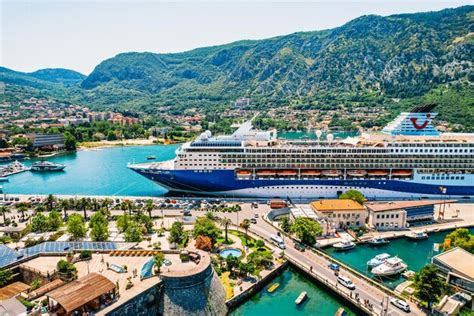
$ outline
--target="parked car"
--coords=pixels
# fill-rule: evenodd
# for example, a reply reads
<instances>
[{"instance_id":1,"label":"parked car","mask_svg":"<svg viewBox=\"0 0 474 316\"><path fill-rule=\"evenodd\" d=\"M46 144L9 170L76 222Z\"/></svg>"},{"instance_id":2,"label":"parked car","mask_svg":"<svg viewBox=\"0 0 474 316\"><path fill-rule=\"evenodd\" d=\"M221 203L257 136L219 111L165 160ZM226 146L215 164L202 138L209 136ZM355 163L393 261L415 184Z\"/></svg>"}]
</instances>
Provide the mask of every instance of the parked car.
<instances>
[{"instance_id":1,"label":"parked car","mask_svg":"<svg viewBox=\"0 0 474 316\"><path fill-rule=\"evenodd\" d=\"M339 265L335 263L332 263L328 265L329 268L334 271L338 271L340 270L340 266Z\"/></svg>"},{"instance_id":2,"label":"parked car","mask_svg":"<svg viewBox=\"0 0 474 316\"><path fill-rule=\"evenodd\" d=\"M299 251L304 252L306 247L305 246L304 244L299 243L295 243L295 249L297 249Z\"/></svg>"},{"instance_id":3,"label":"parked car","mask_svg":"<svg viewBox=\"0 0 474 316\"><path fill-rule=\"evenodd\" d=\"M356 288L354 284L348 277L341 275L339 275L337 279L337 282L341 284L347 288L351 290L355 290Z\"/></svg>"},{"instance_id":4,"label":"parked car","mask_svg":"<svg viewBox=\"0 0 474 316\"><path fill-rule=\"evenodd\" d=\"M397 298L392 298L390 301L391 304L400 309L408 313L410 312L410 307L408 303L404 301Z\"/></svg>"},{"instance_id":5,"label":"parked car","mask_svg":"<svg viewBox=\"0 0 474 316\"><path fill-rule=\"evenodd\" d=\"M250 221L252 224L257 224L257 220L255 218L251 218Z\"/></svg>"}]
</instances>

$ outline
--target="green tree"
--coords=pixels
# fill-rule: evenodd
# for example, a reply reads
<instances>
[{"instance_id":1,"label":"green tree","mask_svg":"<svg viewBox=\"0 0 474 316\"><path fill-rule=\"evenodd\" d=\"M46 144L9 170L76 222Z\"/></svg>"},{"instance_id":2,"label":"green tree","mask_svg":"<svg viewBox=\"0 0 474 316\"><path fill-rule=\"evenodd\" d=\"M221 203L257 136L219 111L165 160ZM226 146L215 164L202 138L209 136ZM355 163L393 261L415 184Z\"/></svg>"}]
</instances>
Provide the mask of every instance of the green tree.
<instances>
[{"instance_id":1,"label":"green tree","mask_svg":"<svg viewBox=\"0 0 474 316\"><path fill-rule=\"evenodd\" d=\"M223 226L225 230L225 242L228 243L228 228L232 223L232 221L228 218L223 217L219 222L222 228Z\"/></svg>"},{"instance_id":2,"label":"green tree","mask_svg":"<svg viewBox=\"0 0 474 316\"><path fill-rule=\"evenodd\" d=\"M285 216L281 218L280 223L280 227L283 231L287 233L290 232L292 223L290 218L289 216Z\"/></svg>"},{"instance_id":3,"label":"green tree","mask_svg":"<svg viewBox=\"0 0 474 316\"><path fill-rule=\"evenodd\" d=\"M71 263L63 259L62 259L58 261L57 266L57 270L60 277L65 280L75 279L77 276L77 269L74 264Z\"/></svg>"},{"instance_id":4,"label":"green tree","mask_svg":"<svg viewBox=\"0 0 474 316\"><path fill-rule=\"evenodd\" d=\"M84 217L79 214L75 213L70 215L67 221L67 229L68 233L72 235L73 239L75 239L82 238L86 236L87 229L85 224Z\"/></svg>"},{"instance_id":5,"label":"green tree","mask_svg":"<svg viewBox=\"0 0 474 316\"><path fill-rule=\"evenodd\" d=\"M109 236L108 223L109 225L109 223L106 216L101 212L97 212L92 215L89 223L91 240L96 241L106 241Z\"/></svg>"},{"instance_id":6,"label":"green tree","mask_svg":"<svg viewBox=\"0 0 474 316\"><path fill-rule=\"evenodd\" d=\"M38 204L35 208L35 214L38 214L46 211L46 207L42 204Z\"/></svg>"},{"instance_id":7,"label":"green tree","mask_svg":"<svg viewBox=\"0 0 474 316\"><path fill-rule=\"evenodd\" d=\"M68 217L67 216L67 210L69 210L71 206L70 201L67 199L61 199L58 203L57 208L63 211L64 218Z\"/></svg>"},{"instance_id":8,"label":"green tree","mask_svg":"<svg viewBox=\"0 0 474 316\"><path fill-rule=\"evenodd\" d=\"M244 219L241 224L240 226L245 230L245 245L248 245L248 229L250 228L251 224L250 220L248 219Z\"/></svg>"},{"instance_id":9,"label":"green tree","mask_svg":"<svg viewBox=\"0 0 474 316\"><path fill-rule=\"evenodd\" d=\"M296 234L297 238L301 240L304 243L308 245L314 245L316 241L316 236L319 236L322 232L320 225L315 220L308 218L300 217L295 219L291 227L291 231Z\"/></svg>"},{"instance_id":10,"label":"green tree","mask_svg":"<svg viewBox=\"0 0 474 316\"><path fill-rule=\"evenodd\" d=\"M110 208L113 203L113 200L109 198L104 198L106 199L103 199L102 203L102 207L106 208L107 212L110 212Z\"/></svg>"},{"instance_id":11,"label":"green tree","mask_svg":"<svg viewBox=\"0 0 474 316\"><path fill-rule=\"evenodd\" d=\"M50 194L49 194L46 199L45 201L47 206L47 210L51 212L54 206L57 201L57 199L54 195Z\"/></svg>"},{"instance_id":12,"label":"green tree","mask_svg":"<svg viewBox=\"0 0 474 316\"><path fill-rule=\"evenodd\" d=\"M366 199L364 195L360 192L356 190L348 190L339 196L339 199L349 199L357 202L361 204L363 204L364 203Z\"/></svg>"},{"instance_id":13,"label":"green tree","mask_svg":"<svg viewBox=\"0 0 474 316\"><path fill-rule=\"evenodd\" d=\"M2 214L3 218L3 223L7 222L6 221L6 214L10 213L11 212L9 208L5 206L0 206L0 214Z\"/></svg>"},{"instance_id":14,"label":"green tree","mask_svg":"<svg viewBox=\"0 0 474 316\"><path fill-rule=\"evenodd\" d=\"M41 232L45 232L49 231L49 224L48 219L43 213L39 213L33 217L31 221L31 230L34 232L40 233Z\"/></svg>"},{"instance_id":15,"label":"green tree","mask_svg":"<svg viewBox=\"0 0 474 316\"><path fill-rule=\"evenodd\" d=\"M181 244L181 243L184 238L184 227L183 223L179 221L174 221L170 229L170 233L168 239L170 243L174 243L178 245Z\"/></svg>"},{"instance_id":16,"label":"green tree","mask_svg":"<svg viewBox=\"0 0 474 316\"><path fill-rule=\"evenodd\" d=\"M463 248L471 253L474 253L474 235L470 233L469 229L465 228L459 228L457 229L446 236L446 239L449 239L451 242L451 246Z\"/></svg>"},{"instance_id":17,"label":"green tree","mask_svg":"<svg viewBox=\"0 0 474 316\"><path fill-rule=\"evenodd\" d=\"M152 212L155 206L155 205L152 199L147 199L145 202L144 208L146 212L147 212L149 217L152 218Z\"/></svg>"},{"instance_id":18,"label":"green tree","mask_svg":"<svg viewBox=\"0 0 474 316\"><path fill-rule=\"evenodd\" d=\"M76 145L77 141L75 137L70 132L66 131L64 134L64 141L66 149L70 151L76 150Z\"/></svg>"},{"instance_id":19,"label":"green tree","mask_svg":"<svg viewBox=\"0 0 474 316\"><path fill-rule=\"evenodd\" d=\"M158 272L159 273L162 266L164 262L165 258L164 254L160 252L154 256L154 263L157 268Z\"/></svg>"},{"instance_id":20,"label":"green tree","mask_svg":"<svg viewBox=\"0 0 474 316\"><path fill-rule=\"evenodd\" d=\"M54 231L58 230L63 224L63 222L61 218L61 214L58 211L54 210L48 214L48 220L47 218L49 230Z\"/></svg>"},{"instance_id":21,"label":"green tree","mask_svg":"<svg viewBox=\"0 0 474 316\"><path fill-rule=\"evenodd\" d=\"M126 243L127 242L138 242L142 241L143 237L142 230L138 223L134 221L130 221L127 228L124 233Z\"/></svg>"},{"instance_id":22,"label":"green tree","mask_svg":"<svg viewBox=\"0 0 474 316\"><path fill-rule=\"evenodd\" d=\"M437 267L431 264L428 264L422 268L419 272L415 274L414 280L415 296L422 301L427 303L428 306L431 307L433 303L437 303L443 295L448 294L449 288L447 284L444 279L439 276Z\"/></svg>"},{"instance_id":23,"label":"green tree","mask_svg":"<svg viewBox=\"0 0 474 316\"><path fill-rule=\"evenodd\" d=\"M25 217L25 212L27 212L29 207L30 207L30 203L22 202L15 204L15 207L22 215L23 220Z\"/></svg>"},{"instance_id":24,"label":"green tree","mask_svg":"<svg viewBox=\"0 0 474 316\"><path fill-rule=\"evenodd\" d=\"M121 208L124 212L125 215L127 213L125 213L128 209L129 215L132 215L132 211L133 211L135 206L133 201L129 200L124 200L121 204Z\"/></svg>"},{"instance_id":25,"label":"green tree","mask_svg":"<svg viewBox=\"0 0 474 316\"><path fill-rule=\"evenodd\" d=\"M13 279L13 275L11 271L12 270L6 269L0 269L0 287L2 287L6 285L10 281Z\"/></svg>"},{"instance_id":26,"label":"green tree","mask_svg":"<svg viewBox=\"0 0 474 316\"><path fill-rule=\"evenodd\" d=\"M153 232L153 223L152 219L148 216L140 213L136 215L136 220L143 228L144 232L148 233L149 234Z\"/></svg>"},{"instance_id":27,"label":"green tree","mask_svg":"<svg viewBox=\"0 0 474 316\"><path fill-rule=\"evenodd\" d=\"M121 215L117 216L117 218L116 225L120 233L121 232L126 232L124 231L128 228L129 224L132 220L131 216L130 216L126 214L125 215Z\"/></svg>"},{"instance_id":28,"label":"green tree","mask_svg":"<svg viewBox=\"0 0 474 316\"><path fill-rule=\"evenodd\" d=\"M79 211L83 211L83 218L86 219L87 219L87 208L91 207L88 199L83 197L76 201L76 209Z\"/></svg>"},{"instance_id":29,"label":"green tree","mask_svg":"<svg viewBox=\"0 0 474 316\"><path fill-rule=\"evenodd\" d=\"M200 235L206 236L210 238L211 239L213 244L214 244L221 233L219 229L212 220L211 220L206 217L198 217L196 220L194 227L193 233L193 237L195 238Z\"/></svg>"}]
</instances>

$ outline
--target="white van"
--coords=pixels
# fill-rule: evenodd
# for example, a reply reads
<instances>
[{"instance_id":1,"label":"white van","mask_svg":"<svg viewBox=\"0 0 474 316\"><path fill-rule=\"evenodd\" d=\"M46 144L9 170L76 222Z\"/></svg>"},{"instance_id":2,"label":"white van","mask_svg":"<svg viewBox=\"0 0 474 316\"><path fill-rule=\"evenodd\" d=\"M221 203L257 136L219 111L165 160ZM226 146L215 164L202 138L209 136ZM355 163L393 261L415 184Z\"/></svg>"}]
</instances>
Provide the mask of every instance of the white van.
<instances>
[{"instance_id":1,"label":"white van","mask_svg":"<svg viewBox=\"0 0 474 316\"><path fill-rule=\"evenodd\" d=\"M283 240L280 236L276 235L271 235L270 237L271 241L275 244L281 249L286 249L286 247Z\"/></svg>"},{"instance_id":2,"label":"white van","mask_svg":"<svg viewBox=\"0 0 474 316\"><path fill-rule=\"evenodd\" d=\"M337 279L337 282L341 284L347 288L351 290L355 290L355 288L356 288L354 284L348 277L341 275L339 275Z\"/></svg>"},{"instance_id":3,"label":"white van","mask_svg":"<svg viewBox=\"0 0 474 316\"><path fill-rule=\"evenodd\" d=\"M408 303L402 300L396 298L392 298L390 301L391 304L404 311L408 313L409 311L410 313L410 307Z\"/></svg>"}]
</instances>

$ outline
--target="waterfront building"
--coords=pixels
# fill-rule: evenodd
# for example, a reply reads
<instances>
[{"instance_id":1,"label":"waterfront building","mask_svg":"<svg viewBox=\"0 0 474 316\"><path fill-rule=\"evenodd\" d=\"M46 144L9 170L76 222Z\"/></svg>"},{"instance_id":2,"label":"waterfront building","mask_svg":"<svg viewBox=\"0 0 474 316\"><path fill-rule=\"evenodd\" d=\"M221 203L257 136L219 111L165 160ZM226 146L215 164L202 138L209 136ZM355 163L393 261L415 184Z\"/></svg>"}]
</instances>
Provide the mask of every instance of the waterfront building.
<instances>
[{"instance_id":1,"label":"waterfront building","mask_svg":"<svg viewBox=\"0 0 474 316\"><path fill-rule=\"evenodd\" d=\"M376 202L370 202L365 204L368 211L368 223L369 227L379 230L392 230L403 229L409 226L409 224L418 221L434 220L434 207L439 204L441 208L442 206L456 201L442 200L423 200L421 201L398 201Z\"/></svg>"},{"instance_id":2,"label":"waterfront building","mask_svg":"<svg viewBox=\"0 0 474 316\"><path fill-rule=\"evenodd\" d=\"M471 296L474 295L474 255L461 248L457 247L437 255L432 258L432 263L439 268L441 272L446 278L447 283L468 294Z\"/></svg>"},{"instance_id":3,"label":"waterfront building","mask_svg":"<svg viewBox=\"0 0 474 316\"><path fill-rule=\"evenodd\" d=\"M331 199L327 200L322 200L311 202L310 205L318 217L331 220L337 228L352 227L360 227L365 225L368 213L365 207L358 202L348 199Z\"/></svg>"},{"instance_id":4,"label":"waterfront building","mask_svg":"<svg viewBox=\"0 0 474 316\"><path fill-rule=\"evenodd\" d=\"M277 130L259 131L253 130L251 121L244 123L231 135L213 136L210 131L203 132L196 140L182 145L176 152L176 158L169 161L130 165L131 169L173 192L238 197L309 199L336 198L349 189L359 190L368 200L417 199L474 199L474 134L436 133L431 121L436 114L431 112L432 106L418 106L409 113L403 113L388 126L383 133L363 133L359 136L336 140L332 134L323 137L317 131L315 139L292 140L277 138Z\"/></svg>"},{"instance_id":5,"label":"waterfront building","mask_svg":"<svg viewBox=\"0 0 474 316\"><path fill-rule=\"evenodd\" d=\"M31 139L34 148L47 149L57 150L64 149L65 147L63 134L46 134L34 133L27 136Z\"/></svg>"}]
</instances>

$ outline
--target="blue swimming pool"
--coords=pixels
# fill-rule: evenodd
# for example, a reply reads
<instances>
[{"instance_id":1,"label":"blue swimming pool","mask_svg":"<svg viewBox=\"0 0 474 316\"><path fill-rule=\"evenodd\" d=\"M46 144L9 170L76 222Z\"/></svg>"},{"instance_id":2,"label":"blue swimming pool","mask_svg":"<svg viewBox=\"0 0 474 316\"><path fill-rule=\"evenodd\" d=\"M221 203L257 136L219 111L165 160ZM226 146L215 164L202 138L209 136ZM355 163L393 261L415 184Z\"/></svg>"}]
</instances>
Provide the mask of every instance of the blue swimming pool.
<instances>
[{"instance_id":1,"label":"blue swimming pool","mask_svg":"<svg viewBox=\"0 0 474 316\"><path fill-rule=\"evenodd\" d=\"M234 248L226 248L220 252L220 256L224 258L227 258L228 256L239 257L242 255L242 251L238 249Z\"/></svg>"}]
</instances>

